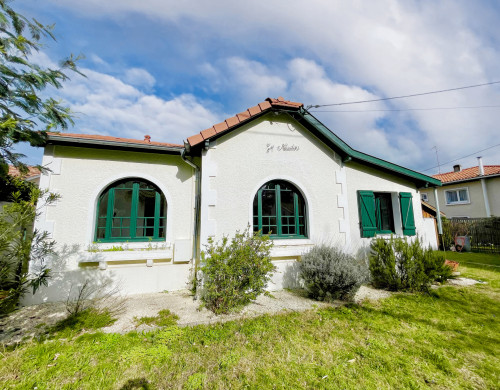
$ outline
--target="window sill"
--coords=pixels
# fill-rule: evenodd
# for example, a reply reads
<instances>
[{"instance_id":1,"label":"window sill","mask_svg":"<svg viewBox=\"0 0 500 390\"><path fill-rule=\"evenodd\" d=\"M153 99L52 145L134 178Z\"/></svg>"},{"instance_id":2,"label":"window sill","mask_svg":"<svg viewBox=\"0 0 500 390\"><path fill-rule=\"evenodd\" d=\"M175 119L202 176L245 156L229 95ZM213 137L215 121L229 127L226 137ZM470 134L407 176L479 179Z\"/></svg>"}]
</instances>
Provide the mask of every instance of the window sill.
<instances>
[{"instance_id":1,"label":"window sill","mask_svg":"<svg viewBox=\"0 0 500 390\"><path fill-rule=\"evenodd\" d=\"M127 261L148 260L167 259L171 259L173 254L171 248L167 249L155 250L135 250L113 251L108 251L84 252L80 255L79 260L80 263L109 262L116 261Z\"/></svg>"},{"instance_id":2,"label":"window sill","mask_svg":"<svg viewBox=\"0 0 500 390\"><path fill-rule=\"evenodd\" d=\"M466 202L460 202L446 203L446 206L450 206L461 205L469 204L472 202L468 201Z\"/></svg>"}]
</instances>

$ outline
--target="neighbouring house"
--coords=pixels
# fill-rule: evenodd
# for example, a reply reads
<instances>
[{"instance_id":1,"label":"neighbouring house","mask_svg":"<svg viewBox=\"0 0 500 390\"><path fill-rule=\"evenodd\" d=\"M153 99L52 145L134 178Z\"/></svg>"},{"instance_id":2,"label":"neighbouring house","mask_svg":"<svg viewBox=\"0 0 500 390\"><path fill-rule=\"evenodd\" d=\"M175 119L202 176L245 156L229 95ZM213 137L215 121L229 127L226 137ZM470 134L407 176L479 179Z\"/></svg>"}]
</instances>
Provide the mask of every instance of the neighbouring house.
<instances>
[{"instance_id":1,"label":"neighbouring house","mask_svg":"<svg viewBox=\"0 0 500 390\"><path fill-rule=\"evenodd\" d=\"M18 168L15 167L11 165L9 165L9 169L8 174L11 176L15 177L19 177L26 181L31 182L32 182L37 185L39 185L40 178L41 174L40 170L37 167L33 166L28 166L28 171L24 174L21 173Z\"/></svg>"},{"instance_id":2,"label":"neighbouring house","mask_svg":"<svg viewBox=\"0 0 500 390\"><path fill-rule=\"evenodd\" d=\"M478 166L462 169L460 165L455 165L453 171L432 176L442 182L442 187L435 187L435 189L422 189L421 194L422 200L427 202L434 207L436 207L436 195L439 201L438 204L439 210L445 213L448 218L485 218L493 216L500 216L500 165L487 165L483 166L481 158L478 158Z\"/></svg>"},{"instance_id":3,"label":"neighbouring house","mask_svg":"<svg viewBox=\"0 0 500 390\"><path fill-rule=\"evenodd\" d=\"M28 182L31 182L36 185L39 185L40 176L41 176L40 170L36 167L28 166L28 172L22 174L19 169L9 164L8 171L8 175L12 177L18 177ZM10 202L11 198L12 192L16 190L8 181L2 181L0 184L0 209L6 204Z\"/></svg>"},{"instance_id":4,"label":"neighbouring house","mask_svg":"<svg viewBox=\"0 0 500 390\"><path fill-rule=\"evenodd\" d=\"M366 249L373 237L394 235L412 238L419 234L426 244L436 245L433 221L422 218L419 188L440 187L439 180L353 149L328 129L299 103L269 98L263 102L190 137L182 144L155 142L148 136L139 140L94 135L54 133L49 134L42 165L51 169L41 176L40 187L59 193L61 197L56 204L44 207L35 227L48 231L58 244L59 252L47 265L54 274L49 285L34 296L26 297L25 304L46 301L63 300L87 279L97 286L109 283L118 284L124 294L179 290L187 287L199 264L201 252L211 236L217 240L246 228L271 235L274 242L272 256L277 269L269 289L292 287L298 283L296 261L316 243L332 243L353 252ZM35 273L40 264L31 267Z\"/></svg>"}]
</instances>

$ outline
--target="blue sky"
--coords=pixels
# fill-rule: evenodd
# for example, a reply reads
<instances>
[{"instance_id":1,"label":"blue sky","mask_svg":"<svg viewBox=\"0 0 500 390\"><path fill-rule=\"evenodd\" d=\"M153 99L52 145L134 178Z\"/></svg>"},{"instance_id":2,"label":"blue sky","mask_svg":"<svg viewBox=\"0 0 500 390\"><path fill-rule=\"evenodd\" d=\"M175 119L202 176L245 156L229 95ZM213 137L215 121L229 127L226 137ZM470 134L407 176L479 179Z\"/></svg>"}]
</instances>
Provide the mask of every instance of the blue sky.
<instances>
[{"instance_id":1,"label":"blue sky","mask_svg":"<svg viewBox=\"0 0 500 390\"><path fill-rule=\"evenodd\" d=\"M77 2L61 0L13 1L12 6L20 12L48 24L55 23L56 42L50 42L34 59L43 65L54 65L70 53L86 55L79 65L87 77L74 76L64 89L49 92L66 101L78 115L72 132L141 138L149 133L153 140L180 143L189 136L270 97L280 96L309 105L336 103L396 96L490 82L500 80L499 5L493 1L403 1L259 1L247 2L223 1L115 0L88 0ZM429 174L437 173L436 158L433 146L437 146L441 164L500 143L500 85L391 101L321 108L311 111L333 131L356 149ZM487 164L500 164L499 146L479 153ZM21 146L30 163L41 162L41 151ZM473 156L457 162L465 166L477 165ZM452 170L453 162L441 166L441 172ZM443 110L412 110L425 108L455 108ZM496 106L487 108L457 108L456 107Z\"/></svg>"}]
</instances>

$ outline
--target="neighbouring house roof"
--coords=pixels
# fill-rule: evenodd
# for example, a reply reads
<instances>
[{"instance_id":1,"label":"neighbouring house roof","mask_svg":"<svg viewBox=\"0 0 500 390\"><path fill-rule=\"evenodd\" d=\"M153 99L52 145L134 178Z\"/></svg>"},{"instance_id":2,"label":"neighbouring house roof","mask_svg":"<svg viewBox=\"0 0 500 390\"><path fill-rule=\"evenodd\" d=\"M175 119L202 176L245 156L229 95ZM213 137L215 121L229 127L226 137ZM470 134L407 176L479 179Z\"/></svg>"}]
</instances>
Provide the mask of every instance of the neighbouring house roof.
<instances>
[{"instance_id":1,"label":"neighbouring house roof","mask_svg":"<svg viewBox=\"0 0 500 390\"><path fill-rule=\"evenodd\" d=\"M377 167L403 177L409 178L421 187L434 186L440 186L441 182L437 179L364 153L356 150L352 148L337 136L309 112L304 108L302 103L288 101L281 97L276 98L278 99L268 98L263 102L219 123L192 136L187 138L186 147L191 148L198 148L204 145L205 141L209 141L217 138L269 112L276 111L285 112L289 114L296 120L315 134L323 141L338 152L346 162L351 160Z\"/></svg>"},{"instance_id":2,"label":"neighbouring house roof","mask_svg":"<svg viewBox=\"0 0 500 390\"><path fill-rule=\"evenodd\" d=\"M434 178L441 180L442 184L446 184L455 182L475 180L484 177L491 176L500 175L500 165L484 165L484 176L480 175L478 166L467 168L457 172L450 172L439 174L433 175Z\"/></svg>"},{"instance_id":3,"label":"neighbouring house roof","mask_svg":"<svg viewBox=\"0 0 500 390\"><path fill-rule=\"evenodd\" d=\"M423 201L421 201L422 207L422 209L435 217L437 214L437 209L433 206L427 202ZM446 214L441 211L440 210L440 215L444 217Z\"/></svg>"},{"instance_id":4,"label":"neighbouring house roof","mask_svg":"<svg viewBox=\"0 0 500 390\"><path fill-rule=\"evenodd\" d=\"M11 176L16 177L20 177L27 180L32 179L40 175L41 174L40 170L36 167L32 166L28 166L28 172L25 174L21 174L20 170L16 167L11 165L9 165L9 169L8 174Z\"/></svg>"},{"instance_id":5,"label":"neighbouring house roof","mask_svg":"<svg viewBox=\"0 0 500 390\"><path fill-rule=\"evenodd\" d=\"M84 134L60 133L48 132L48 143L54 143L77 144L80 146L90 145L94 146L96 145L127 148L132 148L144 150L174 150L179 152L183 149L183 145L168 143L152 141L148 135L143 140L115 137L109 136Z\"/></svg>"}]
</instances>

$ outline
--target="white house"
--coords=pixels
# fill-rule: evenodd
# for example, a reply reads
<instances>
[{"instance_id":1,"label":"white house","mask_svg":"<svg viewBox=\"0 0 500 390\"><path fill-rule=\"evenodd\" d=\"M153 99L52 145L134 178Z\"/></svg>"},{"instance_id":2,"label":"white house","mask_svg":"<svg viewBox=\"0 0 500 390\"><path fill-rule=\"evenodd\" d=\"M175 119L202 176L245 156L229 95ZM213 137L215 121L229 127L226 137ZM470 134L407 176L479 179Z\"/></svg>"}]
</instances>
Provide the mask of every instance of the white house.
<instances>
[{"instance_id":1,"label":"white house","mask_svg":"<svg viewBox=\"0 0 500 390\"><path fill-rule=\"evenodd\" d=\"M422 200L426 201L434 206L438 203L441 211L444 211L448 218L486 218L496 216L500 216L500 183L500 165L489 165L483 166L482 160L479 156L478 161L478 166L462 169L461 165L454 165L454 171L434 175L433 177L441 181L443 185L436 192L425 189L421 193ZM436 203L436 196L439 201Z\"/></svg>"},{"instance_id":2,"label":"white house","mask_svg":"<svg viewBox=\"0 0 500 390\"><path fill-rule=\"evenodd\" d=\"M440 186L441 181L352 149L307 111L301 103L269 98L263 102L189 138L183 145L152 142L148 136L140 140L78 134L49 134L42 164L52 171L42 174L40 186L61 195L57 204L45 207L35 227L49 231L59 247L59 253L48 265L54 275L46 289L25 299L25 304L66 299L86 279L98 284L109 282L119 285L123 293L128 294L184 289L192 279L208 237L220 238L248 227L271 235L274 241L272 256L278 270L269 289L278 289L296 284L295 264L302 254L317 243L326 242L341 246L353 252L367 247L372 237L395 235L412 237L418 234L427 242L436 245L433 221L421 217L419 188ZM33 265L33 272L41 265Z\"/></svg>"}]
</instances>

